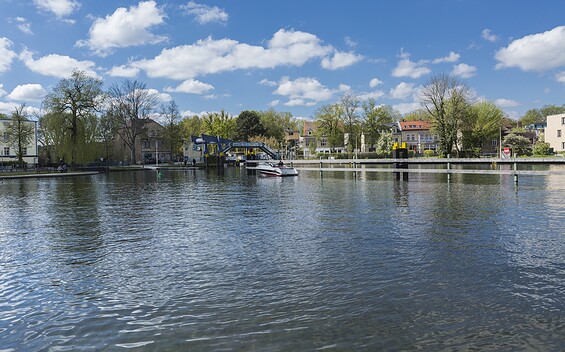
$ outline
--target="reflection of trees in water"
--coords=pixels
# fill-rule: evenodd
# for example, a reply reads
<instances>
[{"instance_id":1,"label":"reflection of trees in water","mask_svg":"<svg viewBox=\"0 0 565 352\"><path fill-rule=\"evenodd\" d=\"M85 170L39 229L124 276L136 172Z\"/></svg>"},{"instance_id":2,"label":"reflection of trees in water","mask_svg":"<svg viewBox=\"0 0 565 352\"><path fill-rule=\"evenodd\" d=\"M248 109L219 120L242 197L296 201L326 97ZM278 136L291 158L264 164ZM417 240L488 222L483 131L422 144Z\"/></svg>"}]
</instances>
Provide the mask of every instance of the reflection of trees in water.
<instances>
[{"instance_id":1,"label":"reflection of trees in water","mask_svg":"<svg viewBox=\"0 0 565 352\"><path fill-rule=\"evenodd\" d=\"M393 181L394 183L394 196L396 204L399 207L407 207L409 206L408 195L408 182L404 181Z\"/></svg>"}]
</instances>

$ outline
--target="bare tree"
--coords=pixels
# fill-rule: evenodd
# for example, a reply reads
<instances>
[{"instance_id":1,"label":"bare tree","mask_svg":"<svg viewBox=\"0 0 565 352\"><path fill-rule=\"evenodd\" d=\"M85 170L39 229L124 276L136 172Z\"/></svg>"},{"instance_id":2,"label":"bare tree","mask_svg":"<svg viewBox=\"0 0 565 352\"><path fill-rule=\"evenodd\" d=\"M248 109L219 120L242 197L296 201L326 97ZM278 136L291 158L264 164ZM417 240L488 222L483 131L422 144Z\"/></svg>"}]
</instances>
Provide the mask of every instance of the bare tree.
<instances>
[{"instance_id":1,"label":"bare tree","mask_svg":"<svg viewBox=\"0 0 565 352\"><path fill-rule=\"evenodd\" d=\"M348 151L350 151L357 147L358 142L359 118L357 111L359 107L360 101L358 98L353 96L348 93L341 98L340 103L342 107L343 115L343 120L345 133L348 133L349 138L346 147ZM351 141L355 141L353 145L351 145Z\"/></svg>"},{"instance_id":2,"label":"bare tree","mask_svg":"<svg viewBox=\"0 0 565 352\"><path fill-rule=\"evenodd\" d=\"M136 164L136 139L146 132L146 123L156 108L158 100L157 94L147 90L145 84L135 81L125 80L120 84L115 84L111 86L108 93L109 99L109 113L115 121L116 131L130 151L130 160L132 164Z\"/></svg>"},{"instance_id":3,"label":"bare tree","mask_svg":"<svg viewBox=\"0 0 565 352\"><path fill-rule=\"evenodd\" d=\"M455 149L459 152L458 137L468 112L471 96L469 89L466 85L450 75L444 74L440 74L431 78L423 88L420 97L422 105L431 117L433 127L439 138L439 154L444 156L451 153Z\"/></svg>"},{"instance_id":4,"label":"bare tree","mask_svg":"<svg viewBox=\"0 0 565 352\"><path fill-rule=\"evenodd\" d=\"M172 162L175 155L175 152L179 145L181 137L180 125L179 124L181 117L179 109L175 101L173 100L166 104L161 105L161 117L164 119L165 123L163 134L164 134L165 140L170 149L171 161Z\"/></svg>"}]
</instances>

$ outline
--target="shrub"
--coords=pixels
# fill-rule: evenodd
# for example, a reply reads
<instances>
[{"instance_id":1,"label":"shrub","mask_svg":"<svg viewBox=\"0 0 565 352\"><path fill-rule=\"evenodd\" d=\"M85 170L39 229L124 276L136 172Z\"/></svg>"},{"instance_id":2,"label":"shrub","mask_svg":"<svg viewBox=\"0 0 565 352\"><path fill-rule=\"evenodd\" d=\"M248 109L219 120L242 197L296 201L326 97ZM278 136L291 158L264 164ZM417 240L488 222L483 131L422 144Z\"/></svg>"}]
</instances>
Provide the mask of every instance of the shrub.
<instances>
[{"instance_id":1,"label":"shrub","mask_svg":"<svg viewBox=\"0 0 565 352\"><path fill-rule=\"evenodd\" d=\"M432 150L424 150L423 154L424 154L425 157L433 157L435 154L436 153Z\"/></svg>"}]
</instances>

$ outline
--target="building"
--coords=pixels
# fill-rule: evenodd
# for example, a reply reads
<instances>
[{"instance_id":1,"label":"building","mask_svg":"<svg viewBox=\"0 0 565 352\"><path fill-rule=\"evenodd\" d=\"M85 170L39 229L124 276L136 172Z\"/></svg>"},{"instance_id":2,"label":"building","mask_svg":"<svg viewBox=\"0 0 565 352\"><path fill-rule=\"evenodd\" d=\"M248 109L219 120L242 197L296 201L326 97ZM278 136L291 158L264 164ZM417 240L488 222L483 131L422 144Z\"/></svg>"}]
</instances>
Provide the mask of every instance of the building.
<instances>
[{"instance_id":1,"label":"building","mask_svg":"<svg viewBox=\"0 0 565 352\"><path fill-rule=\"evenodd\" d=\"M406 143L409 150L413 150L418 153L423 153L424 150L437 150L437 145L438 137L430 131L430 122L418 120L416 121L399 121L394 133L396 142ZM399 134L401 138L398 138Z\"/></svg>"},{"instance_id":2,"label":"building","mask_svg":"<svg viewBox=\"0 0 565 352\"><path fill-rule=\"evenodd\" d=\"M9 140L7 130L8 125L12 120L10 119L0 119L0 166L7 162L14 162L18 160L17 153L17 149ZM37 121L24 121L33 126L34 133L29 144L23 148L23 161L30 165L36 165L38 161L37 129Z\"/></svg>"},{"instance_id":3,"label":"building","mask_svg":"<svg viewBox=\"0 0 565 352\"><path fill-rule=\"evenodd\" d=\"M545 129L545 142L549 143L550 147L553 148L554 152L561 152L565 151L565 114L558 114L556 115L550 115L546 117L547 125Z\"/></svg>"},{"instance_id":4,"label":"building","mask_svg":"<svg viewBox=\"0 0 565 352\"><path fill-rule=\"evenodd\" d=\"M136 153L135 158L137 164L153 164L158 161L160 163L171 162L171 152L164 142L163 137L164 127L152 119L139 120L144 124L143 129L143 133L136 138L135 143L135 149ZM131 157L131 152L125 141L118 134L115 139L115 146L122 151L122 154L124 161L129 161Z\"/></svg>"}]
</instances>

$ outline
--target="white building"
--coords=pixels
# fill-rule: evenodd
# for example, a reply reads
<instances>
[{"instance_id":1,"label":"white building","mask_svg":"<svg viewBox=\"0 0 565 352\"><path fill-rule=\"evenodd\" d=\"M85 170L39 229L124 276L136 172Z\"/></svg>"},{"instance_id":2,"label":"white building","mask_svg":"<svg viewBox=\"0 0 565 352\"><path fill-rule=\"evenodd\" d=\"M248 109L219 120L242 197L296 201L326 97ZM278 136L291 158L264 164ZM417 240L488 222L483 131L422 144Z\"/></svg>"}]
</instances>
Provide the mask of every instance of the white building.
<instances>
[{"instance_id":1,"label":"white building","mask_svg":"<svg viewBox=\"0 0 565 352\"><path fill-rule=\"evenodd\" d=\"M545 129L545 142L549 143L551 148L553 148L554 152L561 152L565 151L565 114L558 114L556 115L551 115L547 116L547 126Z\"/></svg>"},{"instance_id":2,"label":"white building","mask_svg":"<svg viewBox=\"0 0 565 352\"><path fill-rule=\"evenodd\" d=\"M17 148L9 142L6 130L7 126L13 120L9 119L0 119L0 166L7 162L17 161ZM38 161L37 130L37 121L25 121L25 123L33 124L34 135L29 144L23 148L23 161L30 165L35 165Z\"/></svg>"}]
</instances>

